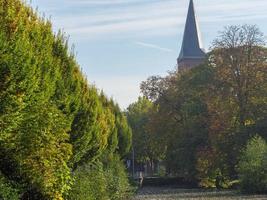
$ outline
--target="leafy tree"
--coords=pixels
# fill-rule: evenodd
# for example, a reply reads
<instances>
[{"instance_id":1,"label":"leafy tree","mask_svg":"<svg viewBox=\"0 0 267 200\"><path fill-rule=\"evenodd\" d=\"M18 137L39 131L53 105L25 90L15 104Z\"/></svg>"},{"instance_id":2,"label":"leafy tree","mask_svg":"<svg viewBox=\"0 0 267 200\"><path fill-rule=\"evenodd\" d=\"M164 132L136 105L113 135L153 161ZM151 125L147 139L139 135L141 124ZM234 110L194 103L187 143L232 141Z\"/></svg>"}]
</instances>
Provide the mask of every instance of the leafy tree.
<instances>
[{"instance_id":1,"label":"leafy tree","mask_svg":"<svg viewBox=\"0 0 267 200\"><path fill-rule=\"evenodd\" d=\"M150 114L153 110L154 109L153 105L147 98L143 97L139 97L138 101L137 102L130 105L127 110L127 115L128 121L133 131L133 146L135 153L136 160L140 162L151 161L157 157L159 155L154 151L158 151L154 148L153 149L152 143L150 143L157 139L156 138L152 139L153 135L148 131L147 125L150 119Z\"/></svg>"},{"instance_id":2,"label":"leafy tree","mask_svg":"<svg viewBox=\"0 0 267 200\"><path fill-rule=\"evenodd\" d=\"M210 66L214 68L214 83L208 87L210 92L207 96L208 107L210 115L210 138L217 152L221 152L224 158L224 162L228 167L228 175L233 178L237 177L235 167L237 163L241 148L255 132L254 128L259 126L259 124L266 120L266 89L266 63L266 49L262 46L265 42L262 34L256 26L252 25L244 25L242 26L232 26L226 27L219 37L214 42L214 49L210 52L209 61ZM261 135L265 134L264 130L257 129Z\"/></svg>"},{"instance_id":3,"label":"leafy tree","mask_svg":"<svg viewBox=\"0 0 267 200\"><path fill-rule=\"evenodd\" d=\"M214 42L212 51L208 53L207 60L201 65L189 70L180 72L171 72L167 77L152 76L141 84L141 90L145 97L149 99L157 109L149 118L144 126L157 137L153 138L153 143L161 139L160 149L164 149L164 158L168 172L193 180L200 179L200 184L213 187L228 187L231 179L237 179L236 167L241 148L256 131L262 136L266 137L266 98L266 50L263 35L256 26L245 25L241 26L230 26L225 28Z\"/></svg>"},{"instance_id":4,"label":"leafy tree","mask_svg":"<svg viewBox=\"0 0 267 200\"><path fill-rule=\"evenodd\" d=\"M258 136L253 137L248 143L246 147L243 151L241 155L240 161L238 165L238 170L240 178L242 191L246 193L266 193L267 191L267 146L266 141L262 138Z\"/></svg>"},{"instance_id":5,"label":"leafy tree","mask_svg":"<svg viewBox=\"0 0 267 200\"><path fill-rule=\"evenodd\" d=\"M202 68L181 74L182 73L171 73L165 78L157 77L151 78L146 82L141 85L142 92L149 98L158 106L158 111L150 118L152 119L149 123L150 130L158 133L161 143L165 143L165 159L169 173L180 175L193 180L196 173L195 165L196 161L195 157L197 149L206 145L207 141L207 109L203 96L203 91L198 88L207 83L207 80L203 79L203 69L207 71L203 66ZM209 74L205 74L205 78L209 78Z\"/></svg>"},{"instance_id":6,"label":"leafy tree","mask_svg":"<svg viewBox=\"0 0 267 200\"><path fill-rule=\"evenodd\" d=\"M266 50L263 46L264 44L264 37L256 25L245 25L241 26L230 26L225 28L220 37L217 38L214 42L213 50L210 56L213 64L216 69L216 78L221 84L221 90L218 90L224 92L234 106L233 113L237 119L236 122L241 128L254 123L258 120L266 116L266 108L263 104L266 104L266 97L261 95L263 91L266 92L266 74L264 69L266 69L266 58L265 60ZM258 112L258 107L262 107L265 108L262 112ZM257 98L260 94L262 98Z\"/></svg>"}]
</instances>

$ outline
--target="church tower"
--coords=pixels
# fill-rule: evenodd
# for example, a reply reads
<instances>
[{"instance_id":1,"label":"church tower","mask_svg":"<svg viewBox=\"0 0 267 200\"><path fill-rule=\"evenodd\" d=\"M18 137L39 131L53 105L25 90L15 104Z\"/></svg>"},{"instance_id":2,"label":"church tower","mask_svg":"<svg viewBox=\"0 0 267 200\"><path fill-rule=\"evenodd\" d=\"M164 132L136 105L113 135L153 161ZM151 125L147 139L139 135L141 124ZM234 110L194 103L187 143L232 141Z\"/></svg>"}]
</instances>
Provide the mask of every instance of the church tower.
<instances>
[{"instance_id":1,"label":"church tower","mask_svg":"<svg viewBox=\"0 0 267 200\"><path fill-rule=\"evenodd\" d=\"M186 22L183 39L181 50L180 54L177 60L178 66L178 70L184 70L189 69L195 67L204 62L205 56L206 56L204 48L203 49L199 28L198 23L195 12L194 4L193 0L190 0L188 12Z\"/></svg>"}]
</instances>

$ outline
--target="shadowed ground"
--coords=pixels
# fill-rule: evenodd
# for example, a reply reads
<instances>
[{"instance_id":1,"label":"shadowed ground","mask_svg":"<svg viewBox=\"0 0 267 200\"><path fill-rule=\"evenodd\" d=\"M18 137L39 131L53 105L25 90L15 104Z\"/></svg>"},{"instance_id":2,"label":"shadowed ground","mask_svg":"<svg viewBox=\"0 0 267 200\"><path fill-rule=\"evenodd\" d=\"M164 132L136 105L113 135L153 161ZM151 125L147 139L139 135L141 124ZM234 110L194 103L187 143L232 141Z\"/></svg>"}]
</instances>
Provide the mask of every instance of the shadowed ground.
<instances>
[{"instance_id":1,"label":"shadowed ground","mask_svg":"<svg viewBox=\"0 0 267 200\"><path fill-rule=\"evenodd\" d=\"M230 190L224 191L209 190L193 189L179 189L163 187L144 187L138 191L138 193L133 200L235 200L242 200L246 199L253 200L267 200L267 195L257 195L249 196L238 194L238 192L234 191L228 191Z\"/></svg>"}]
</instances>

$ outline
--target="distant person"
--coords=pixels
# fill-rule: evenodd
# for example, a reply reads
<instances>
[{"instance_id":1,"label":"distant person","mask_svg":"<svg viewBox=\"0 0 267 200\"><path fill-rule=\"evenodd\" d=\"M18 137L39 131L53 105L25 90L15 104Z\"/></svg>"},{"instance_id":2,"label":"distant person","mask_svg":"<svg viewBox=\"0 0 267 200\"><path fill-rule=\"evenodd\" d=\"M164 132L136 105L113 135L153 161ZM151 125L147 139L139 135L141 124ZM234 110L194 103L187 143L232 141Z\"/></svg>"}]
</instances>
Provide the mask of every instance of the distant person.
<instances>
[{"instance_id":1,"label":"distant person","mask_svg":"<svg viewBox=\"0 0 267 200\"><path fill-rule=\"evenodd\" d=\"M143 173L141 170L139 173L138 182L139 180L139 187L142 187L143 183L143 178L144 180Z\"/></svg>"}]
</instances>

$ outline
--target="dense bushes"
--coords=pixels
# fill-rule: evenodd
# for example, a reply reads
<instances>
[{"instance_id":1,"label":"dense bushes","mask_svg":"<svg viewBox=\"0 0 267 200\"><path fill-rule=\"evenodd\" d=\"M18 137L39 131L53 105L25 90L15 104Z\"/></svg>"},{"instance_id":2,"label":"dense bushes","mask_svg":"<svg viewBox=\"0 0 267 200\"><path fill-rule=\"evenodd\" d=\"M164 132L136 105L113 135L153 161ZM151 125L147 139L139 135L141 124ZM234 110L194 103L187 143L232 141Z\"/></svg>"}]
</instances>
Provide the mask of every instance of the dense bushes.
<instances>
[{"instance_id":1,"label":"dense bushes","mask_svg":"<svg viewBox=\"0 0 267 200\"><path fill-rule=\"evenodd\" d=\"M107 188L106 184L105 173L104 175L103 167L101 163L94 163L85 165L82 166L77 168L77 169L74 173L74 179L73 186L69 194L67 199L84 200L108 200Z\"/></svg>"},{"instance_id":2,"label":"dense bushes","mask_svg":"<svg viewBox=\"0 0 267 200\"><path fill-rule=\"evenodd\" d=\"M112 200L121 199L125 200L129 199L129 195L131 194L132 190L131 186L129 184L126 171L123 163L117 155L113 155L115 156L109 158L108 163L104 167L106 174L105 174L107 185L107 190L109 195L109 199Z\"/></svg>"},{"instance_id":3,"label":"dense bushes","mask_svg":"<svg viewBox=\"0 0 267 200\"><path fill-rule=\"evenodd\" d=\"M241 188L243 192L250 193L266 193L267 191L267 145L266 141L262 138L258 136L256 136L250 140L243 152L240 159L238 170L240 178Z\"/></svg>"},{"instance_id":4,"label":"dense bushes","mask_svg":"<svg viewBox=\"0 0 267 200\"><path fill-rule=\"evenodd\" d=\"M114 158L110 158L108 166L99 162L85 165L78 168L74 173L74 179L73 186L67 199L84 200L124 200L128 199L128 198L131 193L132 189L128 182L128 178L123 164L119 157L115 155Z\"/></svg>"},{"instance_id":5,"label":"dense bushes","mask_svg":"<svg viewBox=\"0 0 267 200\"><path fill-rule=\"evenodd\" d=\"M0 198L4 200L19 200L19 190L15 187L5 178L1 172L0 173Z\"/></svg>"},{"instance_id":6,"label":"dense bushes","mask_svg":"<svg viewBox=\"0 0 267 200\"><path fill-rule=\"evenodd\" d=\"M108 196L110 191L117 191L118 195L112 199L118 199L125 193L120 184L113 185L112 189L108 188L108 181L115 177L121 179L117 182L128 188L126 173L115 173L118 168L123 171L123 165L114 165L113 162L118 162L129 150L131 143L131 132L124 115L116 104L104 95L99 93L95 86L89 85L73 55L69 50L66 38L60 31L57 35L53 34L51 23L37 15L34 11L19 0L0 0L0 175L0 198L42 200L61 200L68 196L68 192L75 186L73 182L83 182L85 177L80 176L81 172L87 174L87 179L92 180L103 175L103 179L92 189L91 185L83 189L89 191L91 197L96 198L98 194L94 191L101 191ZM86 166L96 162L104 164L101 170L89 170ZM71 195L75 190L79 194L83 188L76 188L72 190ZM110 178L106 179L106 173L111 170ZM109 157L111 162L105 162Z\"/></svg>"}]
</instances>

